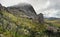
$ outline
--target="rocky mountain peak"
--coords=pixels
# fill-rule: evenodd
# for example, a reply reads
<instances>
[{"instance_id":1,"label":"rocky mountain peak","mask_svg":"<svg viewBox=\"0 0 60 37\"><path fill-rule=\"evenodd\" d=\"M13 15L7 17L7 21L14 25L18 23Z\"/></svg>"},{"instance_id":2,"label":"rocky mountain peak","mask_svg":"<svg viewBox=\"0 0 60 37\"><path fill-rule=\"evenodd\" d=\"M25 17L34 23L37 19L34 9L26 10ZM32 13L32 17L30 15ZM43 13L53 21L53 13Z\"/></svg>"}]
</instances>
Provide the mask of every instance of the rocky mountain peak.
<instances>
[{"instance_id":1,"label":"rocky mountain peak","mask_svg":"<svg viewBox=\"0 0 60 37\"><path fill-rule=\"evenodd\" d=\"M34 20L38 20L41 24L42 23L44 22L44 18L42 13L41 12L38 16L36 13L32 5L30 4L24 3L20 3L22 4L14 5L16 6L5 7L0 4L0 10L5 10L10 13L18 17L25 17L26 19L26 17Z\"/></svg>"},{"instance_id":2,"label":"rocky mountain peak","mask_svg":"<svg viewBox=\"0 0 60 37\"><path fill-rule=\"evenodd\" d=\"M25 3L20 3L20 4L8 7L7 8L9 12L14 14L15 16L15 14L19 16L26 17L34 19L37 15L32 5Z\"/></svg>"}]
</instances>

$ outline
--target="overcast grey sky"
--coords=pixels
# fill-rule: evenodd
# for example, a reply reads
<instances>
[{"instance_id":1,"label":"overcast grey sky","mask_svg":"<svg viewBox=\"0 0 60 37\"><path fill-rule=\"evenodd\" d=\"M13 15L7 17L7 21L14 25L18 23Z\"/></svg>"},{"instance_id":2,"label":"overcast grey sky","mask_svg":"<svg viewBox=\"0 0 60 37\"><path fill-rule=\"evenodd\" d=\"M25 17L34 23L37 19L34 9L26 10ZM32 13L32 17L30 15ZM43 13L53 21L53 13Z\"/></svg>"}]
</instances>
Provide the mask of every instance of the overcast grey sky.
<instances>
[{"instance_id":1,"label":"overcast grey sky","mask_svg":"<svg viewBox=\"0 0 60 37\"><path fill-rule=\"evenodd\" d=\"M6 6L10 6L18 4L23 2L30 3L34 8L37 13L37 14L42 13L45 15L43 16L52 17L59 17L60 19L60 0L0 0L0 2L2 5L8 7Z\"/></svg>"}]
</instances>

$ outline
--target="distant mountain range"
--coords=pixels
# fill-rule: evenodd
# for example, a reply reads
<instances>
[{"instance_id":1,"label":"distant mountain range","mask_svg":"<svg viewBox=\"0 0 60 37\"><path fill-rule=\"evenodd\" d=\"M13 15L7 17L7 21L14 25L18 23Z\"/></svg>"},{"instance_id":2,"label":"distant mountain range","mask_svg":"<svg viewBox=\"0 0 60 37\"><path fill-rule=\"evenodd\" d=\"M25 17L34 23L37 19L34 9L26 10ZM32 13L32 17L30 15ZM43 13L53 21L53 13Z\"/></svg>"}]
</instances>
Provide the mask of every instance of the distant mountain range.
<instances>
[{"instance_id":1,"label":"distant mountain range","mask_svg":"<svg viewBox=\"0 0 60 37\"><path fill-rule=\"evenodd\" d=\"M46 18L44 19L53 20L60 20L60 18L52 17L48 17L50 18Z\"/></svg>"}]
</instances>

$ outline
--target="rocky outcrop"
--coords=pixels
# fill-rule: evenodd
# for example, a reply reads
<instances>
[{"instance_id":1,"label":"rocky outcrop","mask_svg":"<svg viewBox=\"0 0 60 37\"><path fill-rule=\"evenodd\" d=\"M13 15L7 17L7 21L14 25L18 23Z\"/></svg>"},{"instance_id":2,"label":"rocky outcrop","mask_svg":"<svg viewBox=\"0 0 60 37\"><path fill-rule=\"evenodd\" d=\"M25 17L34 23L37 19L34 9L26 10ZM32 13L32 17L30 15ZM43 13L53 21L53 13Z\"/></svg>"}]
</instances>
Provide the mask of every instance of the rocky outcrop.
<instances>
[{"instance_id":1,"label":"rocky outcrop","mask_svg":"<svg viewBox=\"0 0 60 37\"><path fill-rule=\"evenodd\" d=\"M29 4L25 3L20 3L22 4L14 5L16 6L7 7L8 11L15 15L17 15L21 17L22 15L22 17L26 17L34 19L37 18L37 15L33 7Z\"/></svg>"},{"instance_id":2,"label":"rocky outcrop","mask_svg":"<svg viewBox=\"0 0 60 37\"><path fill-rule=\"evenodd\" d=\"M18 17L20 17L32 19L36 21L36 20L40 23L44 23L44 18L42 13L41 12L38 16L36 13L32 5L26 3L22 3L14 6L6 7L5 7L0 4L0 10L5 10L10 13Z\"/></svg>"},{"instance_id":3,"label":"rocky outcrop","mask_svg":"<svg viewBox=\"0 0 60 37\"><path fill-rule=\"evenodd\" d=\"M2 7L1 3L0 6L0 12L2 8Z\"/></svg>"},{"instance_id":4,"label":"rocky outcrop","mask_svg":"<svg viewBox=\"0 0 60 37\"><path fill-rule=\"evenodd\" d=\"M6 10L6 7L5 7L0 4L0 11Z\"/></svg>"},{"instance_id":5,"label":"rocky outcrop","mask_svg":"<svg viewBox=\"0 0 60 37\"><path fill-rule=\"evenodd\" d=\"M41 12L38 16L38 20L42 25L44 22L44 17L42 13Z\"/></svg>"}]
</instances>

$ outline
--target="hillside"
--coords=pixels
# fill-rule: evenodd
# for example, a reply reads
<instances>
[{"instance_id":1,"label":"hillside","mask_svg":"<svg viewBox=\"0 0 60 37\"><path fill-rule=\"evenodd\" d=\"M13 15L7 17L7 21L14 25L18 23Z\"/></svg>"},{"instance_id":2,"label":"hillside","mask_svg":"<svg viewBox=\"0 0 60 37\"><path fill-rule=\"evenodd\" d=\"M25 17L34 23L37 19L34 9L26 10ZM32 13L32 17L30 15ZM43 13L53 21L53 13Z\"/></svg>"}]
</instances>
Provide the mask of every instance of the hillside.
<instances>
[{"instance_id":1,"label":"hillside","mask_svg":"<svg viewBox=\"0 0 60 37\"><path fill-rule=\"evenodd\" d=\"M20 17L21 16L18 17L6 10L7 9L2 8L1 10L0 8L0 36L3 37L36 37L41 35L39 34L42 34L45 29L45 25L41 25L41 24L32 20L32 19Z\"/></svg>"},{"instance_id":2,"label":"hillside","mask_svg":"<svg viewBox=\"0 0 60 37\"><path fill-rule=\"evenodd\" d=\"M36 14L34 8L29 4L25 4L21 5L21 3L18 7L18 5L9 7L5 7L0 4L0 37L60 37L60 25L59 21L55 20L57 21L53 20L44 19L43 14L41 13L38 15Z\"/></svg>"}]
</instances>

